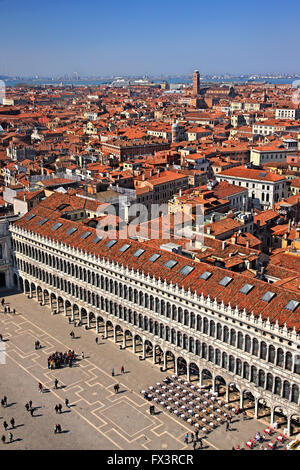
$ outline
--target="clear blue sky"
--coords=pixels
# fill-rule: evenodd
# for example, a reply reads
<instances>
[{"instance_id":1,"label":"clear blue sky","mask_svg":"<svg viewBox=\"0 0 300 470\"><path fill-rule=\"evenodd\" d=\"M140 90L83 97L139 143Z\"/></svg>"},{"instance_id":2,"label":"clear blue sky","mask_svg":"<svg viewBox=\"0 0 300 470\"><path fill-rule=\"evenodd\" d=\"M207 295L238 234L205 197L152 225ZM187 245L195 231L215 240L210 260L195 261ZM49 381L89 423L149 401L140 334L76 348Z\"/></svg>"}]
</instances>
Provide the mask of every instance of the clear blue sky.
<instances>
[{"instance_id":1,"label":"clear blue sky","mask_svg":"<svg viewBox=\"0 0 300 470\"><path fill-rule=\"evenodd\" d=\"M77 72L82 75L141 74L186 74L197 68L203 73L292 72L300 72L300 30L299 26L300 0L238 0L205 0L159 0L62 0L58 1L34 0L0 0L0 73L27 75L35 74L48 75Z\"/></svg>"}]
</instances>

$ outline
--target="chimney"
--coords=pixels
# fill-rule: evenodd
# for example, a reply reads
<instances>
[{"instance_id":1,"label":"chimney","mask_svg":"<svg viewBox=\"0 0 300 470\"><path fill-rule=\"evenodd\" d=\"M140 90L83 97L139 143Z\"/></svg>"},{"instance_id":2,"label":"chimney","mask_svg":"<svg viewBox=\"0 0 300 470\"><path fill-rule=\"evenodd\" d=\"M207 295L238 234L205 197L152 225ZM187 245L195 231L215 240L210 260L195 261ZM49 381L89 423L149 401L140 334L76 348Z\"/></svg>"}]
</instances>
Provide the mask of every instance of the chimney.
<instances>
[{"instance_id":1,"label":"chimney","mask_svg":"<svg viewBox=\"0 0 300 470\"><path fill-rule=\"evenodd\" d=\"M226 246L226 240L222 241L222 250L224 250Z\"/></svg>"}]
</instances>

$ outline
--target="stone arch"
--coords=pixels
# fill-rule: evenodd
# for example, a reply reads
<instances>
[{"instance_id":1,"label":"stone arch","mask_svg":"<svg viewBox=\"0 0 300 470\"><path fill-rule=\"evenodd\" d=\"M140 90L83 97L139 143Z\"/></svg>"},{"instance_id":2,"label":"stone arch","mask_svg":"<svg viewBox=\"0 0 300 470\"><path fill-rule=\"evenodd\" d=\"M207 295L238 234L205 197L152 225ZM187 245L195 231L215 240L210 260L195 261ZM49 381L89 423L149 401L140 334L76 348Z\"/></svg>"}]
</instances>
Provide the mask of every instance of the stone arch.
<instances>
[{"instance_id":1,"label":"stone arch","mask_svg":"<svg viewBox=\"0 0 300 470\"><path fill-rule=\"evenodd\" d=\"M216 375L214 379L214 387L219 396L224 396L226 393L226 382L224 378L220 375Z\"/></svg>"},{"instance_id":2,"label":"stone arch","mask_svg":"<svg viewBox=\"0 0 300 470\"><path fill-rule=\"evenodd\" d=\"M200 373L199 368L197 364L193 362L192 361L189 365L189 373L190 381L197 381L197 383L200 379Z\"/></svg>"},{"instance_id":3,"label":"stone arch","mask_svg":"<svg viewBox=\"0 0 300 470\"><path fill-rule=\"evenodd\" d=\"M183 375L187 376L187 363L185 359L183 357L179 356L177 359L177 374L178 376Z\"/></svg>"},{"instance_id":4,"label":"stone arch","mask_svg":"<svg viewBox=\"0 0 300 470\"><path fill-rule=\"evenodd\" d=\"M165 356L166 354L166 370L172 369L175 373L175 355L170 351L166 351Z\"/></svg>"}]
</instances>

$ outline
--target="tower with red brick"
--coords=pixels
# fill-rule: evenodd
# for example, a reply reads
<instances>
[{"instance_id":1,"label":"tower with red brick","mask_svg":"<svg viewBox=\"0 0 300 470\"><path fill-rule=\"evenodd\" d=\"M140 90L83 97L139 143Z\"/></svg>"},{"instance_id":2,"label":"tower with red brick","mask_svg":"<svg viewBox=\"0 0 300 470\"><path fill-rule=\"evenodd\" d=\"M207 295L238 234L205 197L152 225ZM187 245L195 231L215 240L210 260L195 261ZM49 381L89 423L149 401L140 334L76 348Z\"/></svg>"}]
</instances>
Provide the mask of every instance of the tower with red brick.
<instances>
[{"instance_id":1,"label":"tower with red brick","mask_svg":"<svg viewBox=\"0 0 300 470\"><path fill-rule=\"evenodd\" d=\"M200 75L198 70L195 70L193 74L193 87L192 92L193 96L198 96L200 93Z\"/></svg>"}]
</instances>

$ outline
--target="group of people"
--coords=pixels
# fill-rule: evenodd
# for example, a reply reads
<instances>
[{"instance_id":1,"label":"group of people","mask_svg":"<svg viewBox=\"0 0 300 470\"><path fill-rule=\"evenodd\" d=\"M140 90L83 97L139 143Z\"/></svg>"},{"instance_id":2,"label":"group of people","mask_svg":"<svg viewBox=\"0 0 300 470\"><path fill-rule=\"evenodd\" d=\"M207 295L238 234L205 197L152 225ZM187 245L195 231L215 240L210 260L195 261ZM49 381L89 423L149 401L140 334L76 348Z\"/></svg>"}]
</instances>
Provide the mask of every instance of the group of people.
<instances>
[{"instance_id":1,"label":"group of people","mask_svg":"<svg viewBox=\"0 0 300 470\"><path fill-rule=\"evenodd\" d=\"M195 434L191 432L191 442L193 446L193 450L195 450L197 445L197 443L199 443L201 450L203 447L203 438L201 437L199 437L199 431L197 430L196 429ZM187 445L189 442L189 433L186 433L184 437L184 441Z\"/></svg>"},{"instance_id":2,"label":"group of people","mask_svg":"<svg viewBox=\"0 0 300 470\"><path fill-rule=\"evenodd\" d=\"M25 408L28 413L29 411L32 417L33 415L34 409L32 405L32 400L31 400L25 404Z\"/></svg>"},{"instance_id":3,"label":"group of people","mask_svg":"<svg viewBox=\"0 0 300 470\"><path fill-rule=\"evenodd\" d=\"M14 418L11 418L10 422L12 430L13 429L15 428L15 422ZM8 428L8 424L5 420L3 423L3 424L5 431L6 432ZM1 439L4 445L6 441L6 437L4 433L1 438ZM13 438L13 435L10 431L9 436L9 442L12 442Z\"/></svg>"},{"instance_id":4,"label":"group of people","mask_svg":"<svg viewBox=\"0 0 300 470\"><path fill-rule=\"evenodd\" d=\"M121 366L120 372L122 373L120 374L124 374L125 372L124 366ZM111 371L112 378L113 376L114 378L115 374L114 367Z\"/></svg>"},{"instance_id":5,"label":"group of people","mask_svg":"<svg viewBox=\"0 0 300 470\"><path fill-rule=\"evenodd\" d=\"M72 367L72 364L75 359L76 356L74 351L68 350L69 351L63 353L61 352L56 352L49 356L48 359L48 369L56 369L60 368L65 365L66 366Z\"/></svg>"}]
</instances>

